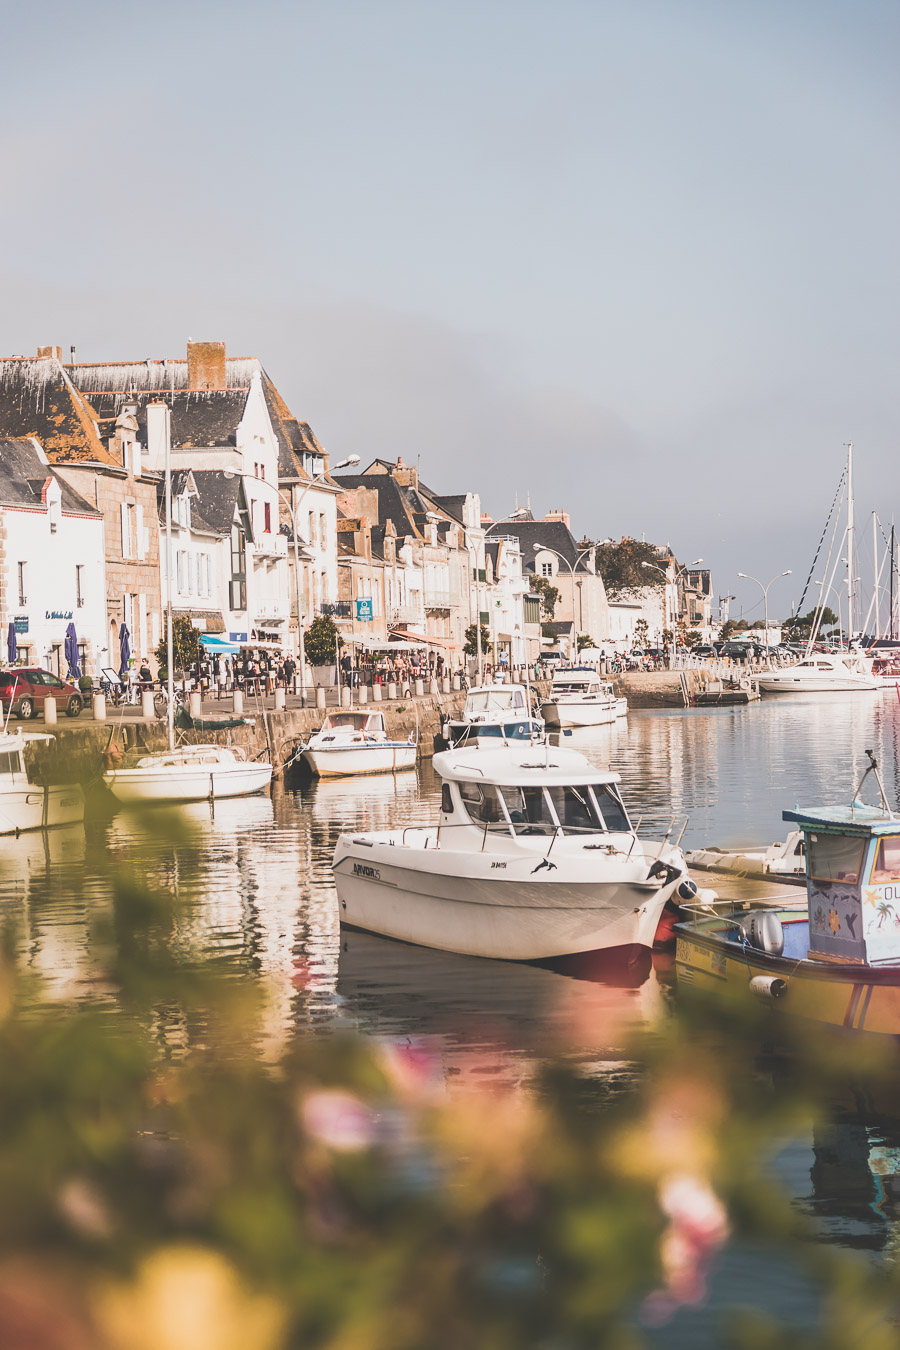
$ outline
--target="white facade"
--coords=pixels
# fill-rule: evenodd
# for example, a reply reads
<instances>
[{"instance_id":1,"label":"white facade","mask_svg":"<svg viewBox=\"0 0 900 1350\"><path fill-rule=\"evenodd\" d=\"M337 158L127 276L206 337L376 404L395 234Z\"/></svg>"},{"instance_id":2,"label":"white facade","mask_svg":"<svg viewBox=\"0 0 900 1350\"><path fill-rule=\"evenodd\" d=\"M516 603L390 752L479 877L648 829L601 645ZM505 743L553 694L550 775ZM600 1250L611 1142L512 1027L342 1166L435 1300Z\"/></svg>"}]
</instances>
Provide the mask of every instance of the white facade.
<instances>
[{"instance_id":1,"label":"white facade","mask_svg":"<svg viewBox=\"0 0 900 1350\"><path fill-rule=\"evenodd\" d=\"M514 536L491 535L489 542L497 544L493 583L487 589L488 602L484 607L489 615L490 642L493 649L507 649L512 666L525 665L528 659L525 635L524 597L531 587L523 572L523 559L518 539Z\"/></svg>"},{"instance_id":2,"label":"white facade","mask_svg":"<svg viewBox=\"0 0 900 1350\"><path fill-rule=\"evenodd\" d=\"M108 644L104 534L102 517L62 510L60 483L47 469L48 479L42 499L31 505L6 505L1 508L5 538L5 591L7 603L0 655L6 659L6 625L14 621L17 629L18 663L42 666L65 678L68 671L63 652L67 626L73 622L82 656L82 673L98 673L103 665L119 665L119 652L109 652Z\"/></svg>"}]
</instances>

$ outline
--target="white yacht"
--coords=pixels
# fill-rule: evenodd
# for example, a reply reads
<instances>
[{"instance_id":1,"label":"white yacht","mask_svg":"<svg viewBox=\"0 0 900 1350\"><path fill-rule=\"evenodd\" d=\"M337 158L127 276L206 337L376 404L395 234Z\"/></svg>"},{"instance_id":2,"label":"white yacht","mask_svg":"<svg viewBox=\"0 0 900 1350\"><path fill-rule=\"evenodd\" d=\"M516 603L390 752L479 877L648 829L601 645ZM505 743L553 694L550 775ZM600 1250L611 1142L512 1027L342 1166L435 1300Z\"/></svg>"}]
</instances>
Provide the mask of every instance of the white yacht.
<instances>
[{"instance_id":1,"label":"white yacht","mask_svg":"<svg viewBox=\"0 0 900 1350\"><path fill-rule=\"evenodd\" d=\"M117 800L123 804L198 801L243 796L265 790L272 780L271 763L247 760L236 747L206 745L184 745L166 752L143 756L134 766L111 769L104 774L104 780Z\"/></svg>"},{"instance_id":2,"label":"white yacht","mask_svg":"<svg viewBox=\"0 0 900 1350\"><path fill-rule=\"evenodd\" d=\"M627 699L616 697L611 683L600 676L591 667L567 667L554 672L548 698L542 703L541 712L548 727L580 727L606 724L627 713Z\"/></svg>"},{"instance_id":3,"label":"white yacht","mask_svg":"<svg viewBox=\"0 0 900 1350\"><path fill-rule=\"evenodd\" d=\"M535 962L587 956L611 957L617 966L645 957L653 945L663 908L680 887L682 900L695 893L681 849L665 840L650 843L639 839L618 793L619 775L597 769L580 753L543 744L453 750L436 755L433 766L443 781L439 823L430 829L417 827L340 835L333 864L342 924L428 947L477 956Z\"/></svg>"},{"instance_id":4,"label":"white yacht","mask_svg":"<svg viewBox=\"0 0 900 1350\"><path fill-rule=\"evenodd\" d=\"M825 653L812 653L799 662L789 666L762 670L755 677L760 689L767 693L794 693L872 691L880 687L872 673L870 660L863 655L850 652L840 655Z\"/></svg>"},{"instance_id":5,"label":"white yacht","mask_svg":"<svg viewBox=\"0 0 900 1350\"><path fill-rule=\"evenodd\" d=\"M33 742L54 740L53 735L42 733L26 733L19 730L14 733L0 733L0 835L15 834L25 831L74 824L82 821L84 816L84 801L82 789L78 784L41 786L30 781L24 758L25 744Z\"/></svg>"},{"instance_id":6,"label":"white yacht","mask_svg":"<svg viewBox=\"0 0 900 1350\"><path fill-rule=\"evenodd\" d=\"M299 751L299 757L315 775L323 778L391 773L415 768L417 748L414 738L402 741L389 739L386 731L384 713L367 711L337 711L328 715L320 728Z\"/></svg>"},{"instance_id":7,"label":"white yacht","mask_svg":"<svg viewBox=\"0 0 900 1350\"><path fill-rule=\"evenodd\" d=\"M523 684L493 684L470 688L461 717L454 719L444 718L441 734L446 748L476 744L480 740L530 741L543 735L544 727L542 719L533 715L529 703L529 689Z\"/></svg>"}]
</instances>

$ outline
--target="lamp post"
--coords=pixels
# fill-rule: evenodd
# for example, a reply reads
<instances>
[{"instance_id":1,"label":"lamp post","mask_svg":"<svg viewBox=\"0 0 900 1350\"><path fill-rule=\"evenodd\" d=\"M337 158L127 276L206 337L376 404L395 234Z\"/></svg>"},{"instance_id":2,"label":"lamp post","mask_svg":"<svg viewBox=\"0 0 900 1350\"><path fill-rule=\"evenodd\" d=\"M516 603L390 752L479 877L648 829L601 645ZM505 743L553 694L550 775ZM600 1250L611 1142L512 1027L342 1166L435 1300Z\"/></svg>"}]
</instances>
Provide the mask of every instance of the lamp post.
<instances>
[{"instance_id":1,"label":"lamp post","mask_svg":"<svg viewBox=\"0 0 900 1350\"><path fill-rule=\"evenodd\" d=\"M664 578L666 582L665 599L665 626L668 630L670 621L669 616L668 587L670 580L668 567L665 568L642 560L641 566L647 569L658 571ZM703 563L703 557L694 560L691 564L682 566L674 571L671 580L672 585L676 584L679 577ZM673 631L677 621L674 604L673 603L671 622Z\"/></svg>"},{"instance_id":2,"label":"lamp post","mask_svg":"<svg viewBox=\"0 0 900 1350\"><path fill-rule=\"evenodd\" d=\"M576 556L574 567L563 554L556 550L536 542L533 546L535 552L549 551L568 567L572 576L573 586L573 622L575 613L575 593L577 587L578 599L578 620L575 641L575 655L577 659L578 647L578 632L583 626L582 600L581 589L576 583L575 571L580 560L594 551L596 546L592 544L589 548L581 550Z\"/></svg>"},{"instance_id":3,"label":"lamp post","mask_svg":"<svg viewBox=\"0 0 900 1350\"><path fill-rule=\"evenodd\" d=\"M301 702L305 701L305 649L299 565L297 511L309 489L325 483L327 475L323 473L316 476L304 485L298 497L293 493L289 499L283 489L276 487L279 497L287 503L291 516L298 626L298 660L300 675L300 684ZM360 462L359 455L351 455L334 466L335 470L346 467L356 467Z\"/></svg>"},{"instance_id":4,"label":"lamp post","mask_svg":"<svg viewBox=\"0 0 900 1350\"><path fill-rule=\"evenodd\" d=\"M740 578L753 580L756 584L760 585L763 592L764 604L764 620L766 635L766 661L767 667L770 663L769 633L767 599L768 591L771 585L780 578L791 574L792 568L787 570L775 576L765 585L756 578L740 572L737 574Z\"/></svg>"}]
</instances>

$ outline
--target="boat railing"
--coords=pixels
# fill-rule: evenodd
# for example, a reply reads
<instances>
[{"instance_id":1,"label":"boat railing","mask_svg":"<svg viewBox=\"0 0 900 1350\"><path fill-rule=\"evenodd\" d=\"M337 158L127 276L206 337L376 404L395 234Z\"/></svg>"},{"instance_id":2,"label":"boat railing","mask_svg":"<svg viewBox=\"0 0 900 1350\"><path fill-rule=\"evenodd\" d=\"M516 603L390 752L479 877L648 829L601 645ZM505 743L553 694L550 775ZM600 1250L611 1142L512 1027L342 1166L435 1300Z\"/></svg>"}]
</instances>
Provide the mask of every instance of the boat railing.
<instances>
[{"instance_id":1,"label":"boat railing","mask_svg":"<svg viewBox=\"0 0 900 1350\"><path fill-rule=\"evenodd\" d=\"M698 919L703 918L717 917L726 919L746 914L752 911L767 910L789 910L797 907L788 903L782 894L747 898L717 898L706 900L696 900L678 903L681 913Z\"/></svg>"},{"instance_id":2,"label":"boat railing","mask_svg":"<svg viewBox=\"0 0 900 1350\"><path fill-rule=\"evenodd\" d=\"M659 859L675 828L679 817L673 816L667 829L660 842L659 849L655 861ZM689 823L690 817L686 815L683 819L683 823L673 846L679 848ZM635 828L635 834L637 834L637 829L639 826Z\"/></svg>"}]
</instances>

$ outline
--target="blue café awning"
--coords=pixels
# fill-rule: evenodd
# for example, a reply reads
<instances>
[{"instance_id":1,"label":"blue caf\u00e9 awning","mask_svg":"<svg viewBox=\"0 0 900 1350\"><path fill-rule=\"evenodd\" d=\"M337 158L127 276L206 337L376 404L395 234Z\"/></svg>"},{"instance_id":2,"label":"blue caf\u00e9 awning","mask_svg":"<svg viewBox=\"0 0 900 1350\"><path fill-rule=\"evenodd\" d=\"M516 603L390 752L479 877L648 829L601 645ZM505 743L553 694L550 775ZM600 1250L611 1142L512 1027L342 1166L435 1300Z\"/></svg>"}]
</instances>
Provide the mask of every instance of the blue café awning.
<instances>
[{"instance_id":1,"label":"blue caf\u00e9 awning","mask_svg":"<svg viewBox=\"0 0 900 1350\"><path fill-rule=\"evenodd\" d=\"M200 640L202 645L209 654L234 655L240 651L240 646L229 641L219 635L203 634Z\"/></svg>"}]
</instances>

